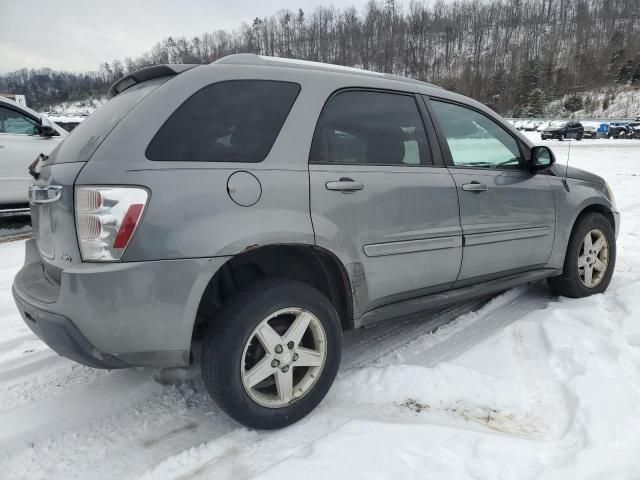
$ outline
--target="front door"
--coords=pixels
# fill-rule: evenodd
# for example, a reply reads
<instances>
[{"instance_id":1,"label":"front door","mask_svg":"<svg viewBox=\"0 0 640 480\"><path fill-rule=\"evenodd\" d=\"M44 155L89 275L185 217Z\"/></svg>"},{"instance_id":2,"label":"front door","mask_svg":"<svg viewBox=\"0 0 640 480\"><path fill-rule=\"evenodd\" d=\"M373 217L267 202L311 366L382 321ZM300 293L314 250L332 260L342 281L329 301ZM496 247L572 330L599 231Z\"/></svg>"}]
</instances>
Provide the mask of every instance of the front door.
<instances>
[{"instance_id":1,"label":"front door","mask_svg":"<svg viewBox=\"0 0 640 480\"><path fill-rule=\"evenodd\" d=\"M446 168L433 166L430 147L415 96L410 94L357 90L346 90L336 94L329 99L318 122L310 155L310 209L317 244L335 253L347 267L352 282L356 317L378 306L449 288L457 277L461 261L462 241L455 184Z\"/></svg>"},{"instance_id":2,"label":"front door","mask_svg":"<svg viewBox=\"0 0 640 480\"><path fill-rule=\"evenodd\" d=\"M483 113L463 105L431 99L430 105L443 140L445 154L458 191L461 222L464 238L464 246L462 266L456 287L467 284L542 267L546 264L553 246L555 227L555 209L554 196L549 182L545 175L531 174L526 167L519 143L514 136L493 119Z\"/></svg>"},{"instance_id":3,"label":"front door","mask_svg":"<svg viewBox=\"0 0 640 480\"><path fill-rule=\"evenodd\" d=\"M27 190L33 179L28 172L28 167L42 151L43 143L49 140L39 136L37 130L38 122L34 119L15 110L0 105L0 205L27 203Z\"/></svg>"}]
</instances>

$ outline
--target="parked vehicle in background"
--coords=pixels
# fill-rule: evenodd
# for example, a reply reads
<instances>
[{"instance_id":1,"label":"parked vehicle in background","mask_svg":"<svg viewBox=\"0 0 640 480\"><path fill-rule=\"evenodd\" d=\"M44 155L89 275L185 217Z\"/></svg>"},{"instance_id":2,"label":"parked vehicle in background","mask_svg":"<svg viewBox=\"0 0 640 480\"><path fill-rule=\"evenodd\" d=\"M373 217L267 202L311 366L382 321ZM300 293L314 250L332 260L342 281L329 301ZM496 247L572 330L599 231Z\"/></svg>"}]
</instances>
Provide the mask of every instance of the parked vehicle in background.
<instances>
[{"instance_id":1,"label":"parked vehicle in background","mask_svg":"<svg viewBox=\"0 0 640 480\"><path fill-rule=\"evenodd\" d=\"M535 121L531 121L524 124L522 130L527 131L536 131L538 127L539 123L540 122Z\"/></svg>"},{"instance_id":2,"label":"parked vehicle in background","mask_svg":"<svg viewBox=\"0 0 640 480\"><path fill-rule=\"evenodd\" d=\"M562 141L566 139L571 139L582 140L584 133L584 128L580 122L570 121L557 121L552 123L541 132L541 140L556 139Z\"/></svg>"},{"instance_id":3,"label":"parked vehicle in background","mask_svg":"<svg viewBox=\"0 0 640 480\"><path fill-rule=\"evenodd\" d=\"M38 113L7 98L0 96L0 215L28 213L28 189L33 180L28 171L29 166L41 153L48 154L57 146L66 135L66 131Z\"/></svg>"},{"instance_id":4,"label":"parked vehicle in background","mask_svg":"<svg viewBox=\"0 0 640 480\"><path fill-rule=\"evenodd\" d=\"M597 138L606 138L608 137L609 125L607 122L601 122L598 127L597 132Z\"/></svg>"},{"instance_id":5,"label":"parked vehicle in background","mask_svg":"<svg viewBox=\"0 0 640 480\"><path fill-rule=\"evenodd\" d=\"M582 122L583 128L583 138L593 139L597 138L597 130L599 126L599 124L592 122Z\"/></svg>"},{"instance_id":6,"label":"parked vehicle in background","mask_svg":"<svg viewBox=\"0 0 640 480\"><path fill-rule=\"evenodd\" d=\"M631 126L626 122L609 122L608 138L613 138L617 139L622 138L631 138L635 136L635 132Z\"/></svg>"},{"instance_id":7,"label":"parked vehicle in background","mask_svg":"<svg viewBox=\"0 0 640 480\"><path fill-rule=\"evenodd\" d=\"M640 121L634 121L628 123L629 127L633 130L632 137L633 138L640 139Z\"/></svg>"},{"instance_id":8,"label":"parked vehicle in background","mask_svg":"<svg viewBox=\"0 0 640 480\"><path fill-rule=\"evenodd\" d=\"M25 264L14 280L13 297L27 325L57 352L91 367L186 366L194 357L191 350L202 340L201 369L205 386L222 410L243 424L260 429L281 428L302 418L317 406L331 386L339 367L343 331L383 320L390 320L545 278L555 292L574 298L604 292L614 272L619 215L610 189L602 178L582 170L557 165L550 147L537 146L489 108L471 99L416 80L332 65L242 54L225 57L209 65L161 65L138 71L113 84L109 100L78 127L42 165L41 173L31 189L34 238L26 243Z\"/></svg>"}]
</instances>

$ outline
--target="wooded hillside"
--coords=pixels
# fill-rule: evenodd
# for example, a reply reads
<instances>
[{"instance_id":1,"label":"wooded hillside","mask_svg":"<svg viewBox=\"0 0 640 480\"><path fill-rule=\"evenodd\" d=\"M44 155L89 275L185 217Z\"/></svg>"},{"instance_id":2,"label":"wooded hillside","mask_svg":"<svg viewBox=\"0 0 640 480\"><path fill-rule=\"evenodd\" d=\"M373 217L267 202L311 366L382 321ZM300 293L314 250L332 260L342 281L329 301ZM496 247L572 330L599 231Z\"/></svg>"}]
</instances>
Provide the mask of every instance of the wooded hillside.
<instances>
[{"instance_id":1,"label":"wooded hillside","mask_svg":"<svg viewBox=\"0 0 640 480\"><path fill-rule=\"evenodd\" d=\"M101 64L96 72L78 74L44 69L19 71L0 76L0 90L26 94L29 104L41 109L59 102L104 93L108 85L127 72L152 64L165 63L207 63L232 53L248 52L332 63L403 75L425 80L483 101L501 113L519 116L537 116L546 103L568 93L576 93L617 83L640 85L640 0L466 0L447 2L412 3L402 6L393 0L387 0L384 4L371 2L362 11L320 7L312 12L281 11L268 18L257 18L233 32L219 30L189 39L167 37L139 58L118 60Z\"/></svg>"}]
</instances>

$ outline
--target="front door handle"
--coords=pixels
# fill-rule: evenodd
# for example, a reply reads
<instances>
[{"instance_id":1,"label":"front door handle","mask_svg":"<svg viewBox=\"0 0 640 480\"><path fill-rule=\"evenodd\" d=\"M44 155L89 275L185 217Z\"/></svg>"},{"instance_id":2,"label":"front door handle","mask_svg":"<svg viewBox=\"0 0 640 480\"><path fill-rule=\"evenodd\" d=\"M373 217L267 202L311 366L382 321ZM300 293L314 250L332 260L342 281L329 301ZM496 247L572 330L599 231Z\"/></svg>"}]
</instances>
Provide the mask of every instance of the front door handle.
<instances>
[{"instance_id":1,"label":"front door handle","mask_svg":"<svg viewBox=\"0 0 640 480\"><path fill-rule=\"evenodd\" d=\"M332 181L326 182L326 186L327 190L337 191L341 191L345 193L352 193L356 191L364 189L364 185L362 182L356 181L350 178L341 178L337 181Z\"/></svg>"},{"instance_id":2,"label":"front door handle","mask_svg":"<svg viewBox=\"0 0 640 480\"><path fill-rule=\"evenodd\" d=\"M472 181L471 183L465 184L462 185L462 189L465 191L475 192L478 193L483 192L488 190L488 189L487 185L481 183L476 181Z\"/></svg>"}]
</instances>

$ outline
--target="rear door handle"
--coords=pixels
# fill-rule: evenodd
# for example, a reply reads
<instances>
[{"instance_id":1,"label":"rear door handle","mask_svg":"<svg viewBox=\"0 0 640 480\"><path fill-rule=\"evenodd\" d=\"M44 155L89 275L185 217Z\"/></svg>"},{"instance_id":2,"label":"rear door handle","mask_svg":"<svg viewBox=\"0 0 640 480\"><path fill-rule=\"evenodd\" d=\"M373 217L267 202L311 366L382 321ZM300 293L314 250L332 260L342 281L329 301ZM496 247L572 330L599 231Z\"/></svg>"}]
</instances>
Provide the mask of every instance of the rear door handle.
<instances>
[{"instance_id":1,"label":"rear door handle","mask_svg":"<svg viewBox=\"0 0 640 480\"><path fill-rule=\"evenodd\" d=\"M481 183L476 181L472 181L471 183L465 184L462 185L462 189L465 191L476 192L478 193L483 192L488 190L488 189L487 185Z\"/></svg>"},{"instance_id":2,"label":"rear door handle","mask_svg":"<svg viewBox=\"0 0 640 480\"><path fill-rule=\"evenodd\" d=\"M337 191L341 191L347 193L352 193L356 191L364 189L364 185L362 182L356 181L350 178L341 178L337 181L332 181L326 182L326 186L327 190Z\"/></svg>"}]
</instances>

